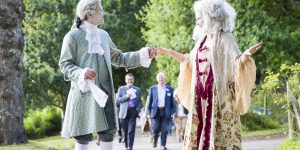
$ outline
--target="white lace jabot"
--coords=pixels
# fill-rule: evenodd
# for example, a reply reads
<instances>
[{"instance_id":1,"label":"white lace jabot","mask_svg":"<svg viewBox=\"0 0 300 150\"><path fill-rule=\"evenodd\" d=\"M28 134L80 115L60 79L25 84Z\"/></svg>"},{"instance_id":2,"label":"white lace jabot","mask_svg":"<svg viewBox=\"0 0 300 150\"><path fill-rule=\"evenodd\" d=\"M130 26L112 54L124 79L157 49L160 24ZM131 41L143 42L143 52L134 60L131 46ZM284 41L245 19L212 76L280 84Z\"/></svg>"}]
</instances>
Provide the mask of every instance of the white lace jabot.
<instances>
[{"instance_id":1,"label":"white lace jabot","mask_svg":"<svg viewBox=\"0 0 300 150\"><path fill-rule=\"evenodd\" d=\"M97 54L102 55L104 54L104 50L101 45L101 42L99 30L96 25L94 25L86 21L84 21L80 27L81 28L87 32L86 37L87 42L88 40L88 53L99 53Z\"/></svg>"}]
</instances>

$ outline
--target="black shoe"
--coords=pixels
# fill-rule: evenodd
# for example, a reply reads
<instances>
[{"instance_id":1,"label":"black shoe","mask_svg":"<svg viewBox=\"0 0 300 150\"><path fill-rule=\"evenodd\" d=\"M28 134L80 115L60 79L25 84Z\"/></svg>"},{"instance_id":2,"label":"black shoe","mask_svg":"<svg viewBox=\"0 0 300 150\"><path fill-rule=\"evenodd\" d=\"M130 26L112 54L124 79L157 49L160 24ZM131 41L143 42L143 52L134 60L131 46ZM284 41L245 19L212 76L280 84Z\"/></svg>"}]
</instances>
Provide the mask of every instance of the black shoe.
<instances>
[{"instance_id":1,"label":"black shoe","mask_svg":"<svg viewBox=\"0 0 300 150\"><path fill-rule=\"evenodd\" d=\"M120 136L119 141L120 144L122 142L122 138Z\"/></svg>"},{"instance_id":2,"label":"black shoe","mask_svg":"<svg viewBox=\"0 0 300 150\"><path fill-rule=\"evenodd\" d=\"M157 142L153 142L153 148L156 148L157 146Z\"/></svg>"}]
</instances>

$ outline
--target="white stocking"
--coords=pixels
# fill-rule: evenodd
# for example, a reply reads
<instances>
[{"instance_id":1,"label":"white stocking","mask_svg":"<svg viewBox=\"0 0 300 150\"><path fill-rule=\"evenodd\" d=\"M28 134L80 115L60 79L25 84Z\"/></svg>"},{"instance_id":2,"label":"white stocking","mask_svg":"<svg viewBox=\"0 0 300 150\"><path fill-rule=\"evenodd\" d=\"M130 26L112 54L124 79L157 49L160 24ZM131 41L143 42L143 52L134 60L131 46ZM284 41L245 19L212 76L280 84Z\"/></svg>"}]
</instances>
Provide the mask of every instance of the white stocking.
<instances>
[{"instance_id":1,"label":"white stocking","mask_svg":"<svg viewBox=\"0 0 300 150\"><path fill-rule=\"evenodd\" d=\"M88 144L80 144L76 142L75 143L75 150L88 150Z\"/></svg>"},{"instance_id":2,"label":"white stocking","mask_svg":"<svg viewBox=\"0 0 300 150\"><path fill-rule=\"evenodd\" d=\"M113 142L106 142L100 141L100 150L113 150Z\"/></svg>"}]
</instances>

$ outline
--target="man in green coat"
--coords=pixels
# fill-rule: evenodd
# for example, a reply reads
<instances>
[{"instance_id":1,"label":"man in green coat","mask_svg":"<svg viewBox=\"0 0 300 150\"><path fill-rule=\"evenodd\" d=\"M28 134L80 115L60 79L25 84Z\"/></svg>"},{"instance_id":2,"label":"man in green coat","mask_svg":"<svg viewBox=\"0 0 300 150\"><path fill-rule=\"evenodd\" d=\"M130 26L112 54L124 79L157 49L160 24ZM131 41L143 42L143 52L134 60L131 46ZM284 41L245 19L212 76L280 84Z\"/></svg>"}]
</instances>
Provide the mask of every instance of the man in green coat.
<instances>
[{"instance_id":1,"label":"man in green coat","mask_svg":"<svg viewBox=\"0 0 300 150\"><path fill-rule=\"evenodd\" d=\"M64 37L59 64L60 69L64 76L64 79L71 82L71 86L68 98L62 132L62 137L72 137L76 139L75 150L87 150L89 141L93 140L92 133L97 132L100 138L100 150L112 150L112 145L113 137L118 126L115 98L113 85L113 81L111 64L118 67L125 67L126 69L130 69L142 66L147 67L151 64L151 59L156 53L150 49L144 48L135 52L122 53L115 45L106 31L97 28L98 25L104 22L103 16L104 12L99 0L80 0L77 6L76 11L78 17L76 21L76 28L71 29ZM85 81L94 84L102 90L106 95L108 97L104 107L98 104L95 100L95 95L100 94L93 92L93 88L89 89L89 86L85 91L81 88L83 82L79 81Z\"/></svg>"}]
</instances>

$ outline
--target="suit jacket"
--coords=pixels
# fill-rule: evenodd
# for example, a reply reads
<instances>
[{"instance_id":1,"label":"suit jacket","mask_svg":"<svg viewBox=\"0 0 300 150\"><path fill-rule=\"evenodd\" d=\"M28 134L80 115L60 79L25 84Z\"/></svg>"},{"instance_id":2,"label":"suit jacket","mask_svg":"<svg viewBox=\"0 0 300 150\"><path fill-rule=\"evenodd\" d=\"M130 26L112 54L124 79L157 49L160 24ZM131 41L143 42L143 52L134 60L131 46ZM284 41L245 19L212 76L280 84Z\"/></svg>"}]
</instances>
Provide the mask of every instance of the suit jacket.
<instances>
[{"instance_id":1,"label":"suit jacket","mask_svg":"<svg viewBox=\"0 0 300 150\"><path fill-rule=\"evenodd\" d=\"M127 92L128 88L127 86L121 86L118 90L116 98L117 101L117 105L119 105L119 117L120 119L124 119L126 118L129 102L130 99L126 97ZM133 86L133 90L134 88L136 91L136 98L133 99L135 108L138 117L138 111L139 113L142 108L141 95L141 91L139 87Z\"/></svg>"},{"instance_id":2,"label":"suit jacket","mask_svg":"<svg viewBox=\"0 0 300 150\"><path fill-rule=\"evenodd\" d=\"M155 85L150 88L149 99L147 109L147 111L151 118L154 118L157 112L158 106L158 87L159 86ZM176 110L176 106L174 100L173 93L174 89L170 86L166 85L165 102L165 116L169 118L171 118L171 116L172 114L177 112Z\"/></svg>"},{"instance_id":3,"label":"suit jacket","mask_svg":"<svg viewBox=\"0 0 300 150\"><path fill-rule=\"evenodd\" d=\"M71 81L71 88L69 92L67 103L62 131L62 137L70 137L92 133L114 128L118 128L118 124L117 109L115 105L114 113L115 117L116 127L109 127L107 122L108 120L103 109L95 101L90 91L86 92L81 92L78 86L78 78L83 69L87 67L95 70L97 74L103 69L99 67L99 54L91 54L87 52L88 46L88 42L86 39L86 32L82 29L74 28L66 34L63 41L59 63L60 70L63 74L66 81ZM104 50L104 57L106 64L100 66L107 66L111 85L111 91L108 92L112 94L112 100L114 105L116 104L113 84L112 69L111 65L122 67L129 69L141 66L140 61L139 52L132 52L122 53L122 51L117 48L106 31L99 29L99 32L101 41L101 45ZM95 84L99 86L100 84L98 77Z\"/></svg>"}]
</instances>

